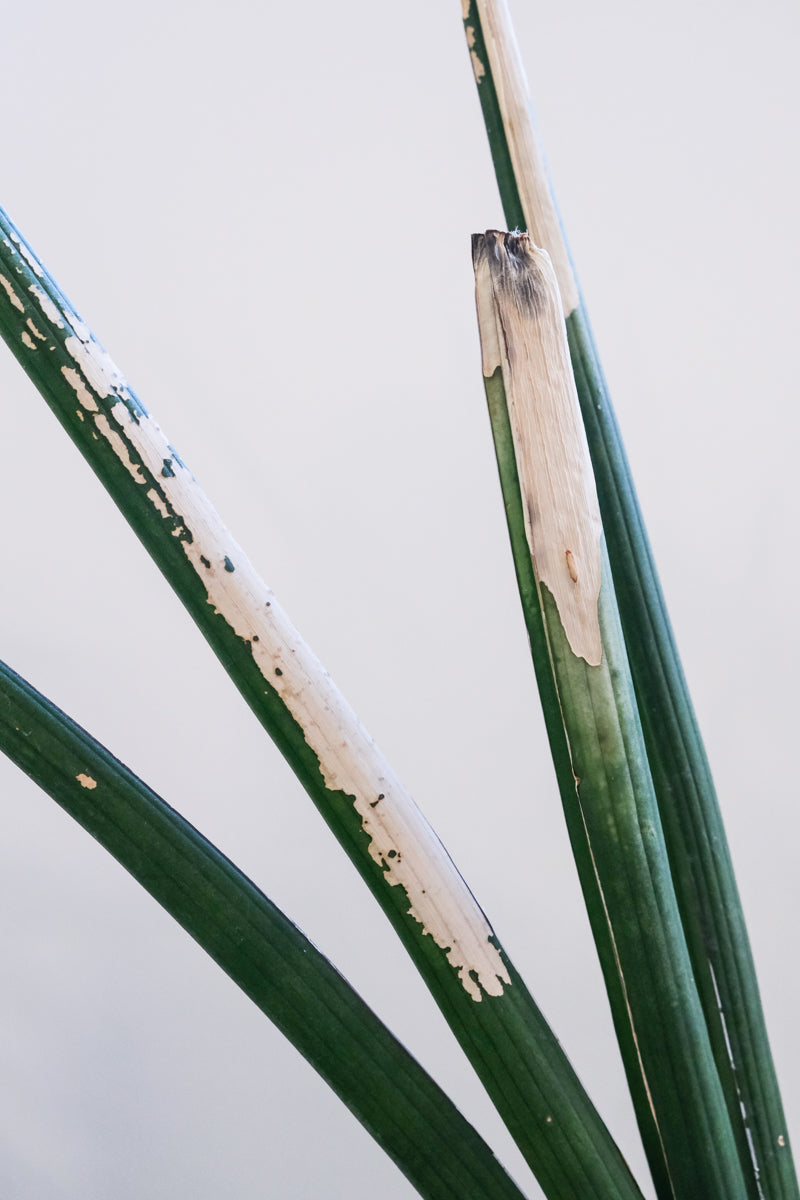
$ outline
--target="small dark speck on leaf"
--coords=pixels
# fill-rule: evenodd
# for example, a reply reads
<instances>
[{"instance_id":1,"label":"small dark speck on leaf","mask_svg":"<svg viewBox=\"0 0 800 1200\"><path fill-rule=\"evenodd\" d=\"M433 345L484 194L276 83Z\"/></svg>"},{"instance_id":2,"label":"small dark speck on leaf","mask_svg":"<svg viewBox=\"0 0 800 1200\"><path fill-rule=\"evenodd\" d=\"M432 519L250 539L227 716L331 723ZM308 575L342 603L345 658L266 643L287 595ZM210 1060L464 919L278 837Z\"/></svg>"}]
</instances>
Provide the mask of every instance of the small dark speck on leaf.
<instances>
[{"instance_id":1,"label":"small dark speck on leaf","mask_svg":"<svg viewBox=\"0 0 800 1200\"><path fill-rule=\"evenodd\" d=\"M375 807L385 798L385 794L381 793L376 800L370 803L370 807Z\"/></svg>"},{"instance_id":2,"label":"small dark speck on leaf","mask_svg":"<svg viewBox=\"0 0 800 1200\"><path fill-rule=\"evenodd\" d=\"M210 568L211 564L210 561L205 556L201 555L200 560L204 567Z\"/></svg>"},{"instance_id":3,"label":"small dark speck on leaf","mask_svg":"<svg viewBox=\"0 0 800 1200\"><path fill-rule=\"evenodd\" d=\"M276 667L274 672L276 676L282 676L283 672L281 668Z\"/></svg>"},{"instance_id":4,"label":"small dark speck on leaf","mask_svg":"<svg viewBox=\"0 0 800 1200\"><path fill-rule=\"evenodd\" d=\"M397 856L397 854L396 850L390 850L387 855L389 858L393 858Z\"/></svg>"},{"instance_id":5,"label":"small dark speck on leaf","mask_svg":"<svg viewBox=\"0 0 800 1200\"><path fill-rule=\"evenodd\" d=\"M162 477L168 478L173 477L175 473L172 467L172 463L170 459L164 459L161 472Z\"/></svg>"},{"instance_id":6,"label":"small dark speck on leaf","mask_svg":"<svg viewBox=\"0 0 800 1200\"><path fill-rule=\"evenodd\" d=\"M254 642L258 642L259 640L259 636L257 635L253 635L252 640Z\"/></svg>"},{"instance_id":7,"label":"small dark speck on leaf","mask_svg":"<svg viewBox=\"0 0 800 1200\"><path fill-rule=\"evenodd\" d=\"M225 555L224 562L224 568L226 572L232 573L235 569L233 564L229 558Z\"/></svg>"}]
</instances>

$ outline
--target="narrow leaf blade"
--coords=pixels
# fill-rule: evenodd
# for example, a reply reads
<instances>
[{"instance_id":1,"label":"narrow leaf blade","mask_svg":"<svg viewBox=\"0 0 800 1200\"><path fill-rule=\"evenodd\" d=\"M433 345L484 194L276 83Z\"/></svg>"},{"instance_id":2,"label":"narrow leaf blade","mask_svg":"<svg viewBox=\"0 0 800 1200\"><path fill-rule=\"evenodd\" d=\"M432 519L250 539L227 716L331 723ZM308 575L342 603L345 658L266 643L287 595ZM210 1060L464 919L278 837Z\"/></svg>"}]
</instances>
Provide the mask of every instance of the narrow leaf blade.
<instances>
[{"instance_id":1,"label":"narrow leaf blade","mask_svg":"<svg viewBox=\"0 0 800 1200\"><path fill-rule=\"evenodd\" d=\"M82 826L163 906L286 1036L321 1075L420 1192L431 1200L488 1199L521 1200L522 1195L479 1136L435 1083L317 949L256 886L195 829L70 718L0 662L0 748Z\"/></svg>"},{"instance_id":2,"label":"narrow leaf blade","mask_svg":"<svg viewBox=\"0 0 800 1200\"><path fill-rule=\"evenodd\" d=\"M668 615L621 436L580 293L569 283L562 290L571 358L595 473L609 555L647 749L688 946L715 1057L752 1200L799 1200L800 1194L746 928L720 808ZM558 212L537 135L527 85L505 0L466 0L464 24L500 194L509 228L525 229L558 262L571 261L564 233L551 219ZM587 888L583 888L601 960L608 956ZM549 207L545 221L527 197L533 192ZM523 157L516 147L535 144L538 154ZM652 1144L645 1117L640 1119L646 1146ZM560 773L562 796L570 784ZM620 999L610 995L612 1010L618 1010Z\"/></svg>"},{"instance_id":3,"label":"narrow leaf blade","mask_svg":"<svg viewBox=\"0 0 800 1200\"><path fill-rule=\"evenodd\" d=\"M0 332L67 432L86 458L189 611L260 722L271 735L387 915L547 1195L554 1200L639 1200L641 1194L628 1168L550 1028L505 953L489 921L405 787L222 522L199 485L125 379L4 213L0 212L0 285ZM41 336L30 338L29 320Z\"/></svg>"},{"instance_id":4,"label":"narrow leaf blade","mask_svg":"<svg viewBox=\"0 0 800 1200\"><path fill-rule=\"evenodd\" d=\"M505 407L500 454L513 454L516 471L500 470L505 487L514 477L519 494L504 495L507 508L521 508L526 542L515 544L515 553L531 559L535 588L526 592L526 603L539 605L546 641L531 648L551 669L568 746L572 791L565 796L573 828L583 823L588 851L579 862L594 875L593 900L599 887L606 920L604 971L619 975L612 995L625 1004L614 1017L629 1024L627 1068L635 1083L635 1099L647 1103L649 1145L664 1192L688 1200L700 1194L722 1200L747 1194L684 939L621 632L588 453L571 368L556 277L547 254L534 246L528 236L489 232L472 239L484 374L491 384L492 414Z\"/></svg>"}]
</instances>

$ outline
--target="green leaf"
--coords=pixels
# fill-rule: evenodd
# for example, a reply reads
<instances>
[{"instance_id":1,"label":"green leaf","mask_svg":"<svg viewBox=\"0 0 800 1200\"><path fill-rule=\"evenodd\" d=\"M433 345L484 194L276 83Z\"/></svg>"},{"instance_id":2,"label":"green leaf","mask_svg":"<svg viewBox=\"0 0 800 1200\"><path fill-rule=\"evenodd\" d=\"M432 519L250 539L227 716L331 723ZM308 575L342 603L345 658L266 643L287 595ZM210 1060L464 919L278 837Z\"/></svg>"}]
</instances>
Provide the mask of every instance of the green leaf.
<instances>
[{"instance_id":1,"label":"green leaf","mask_svg":"<svg viewBox=\"0 0 800 1200\"><path fill-rule=\"evenodd\" d=\"M751 1200L799 1200L798 1186L745 923L717 796L680 661L625 452L584 306L577 288L537 134L519 56L505 5L492 0L470 0L464 22L503 207L509 227L524 229L563 266L559 273L572 363L589 444L621 619L680 910L698 989ZM653 1147L653 1131L640 1102L637 1106L645 1147ZM583 885L596 939L599 933L591 884ZM602 961L610 954L600 935L598 949ZM620 998L610 995L613 1011L619 1010ZM560 772L562 796L570 785ZM647 1150L652 1166L658 1156Z\"/></svg>"},{"instance_id":2,"label":"green leaf","mask_svg":"<svg viewBox=\"0 0 800 1200\"><path fill-rule=\"evenodd\" d=\"M625 1058L638 1102L647 1101L658 1142L648 1144L664 1194L690 1200L697 1196L726 1200L747 1195L683 935L619 621L610 570L604 553L598 502L573 378L555 274L548 255L535 247L527 235L486 234L474 237L473 248L484 376L499 459L513 456L513 465L500 462L506 508L514 510L515 556L531 560L534 587L525 587L525 605L539 607L546 639L531 646L542 670L550 667L567 743L572 786L566 799L573 831L582 823L586 845L578 864L593 874L592 900L599 889L606 920L604 972L618 975L612 994L625 1002L614 1017L630 1026L623 1045L635 1048L636 1059Z\"/></svg>"},{"instance_id":3,"label":"green leaf","mask_svg":"<svg viewBox=\"0 0 800 1200\"><path fill-rule=\"evenodd\" d=\"M0 210L0 332L65 429L92 466L193 617L263 726L268 730L388 916L533 1171L551 1200L640 1200L640 1192L614 1142L586 1094L558 1042L505 953L489 921L406 789L221 521L199 485L119 371L5 215Z\"/></svg>"},{"instance_id":4,"label":"green leaf","mask_svg":"<svg viewBox=\"0 0 800 1200\"><path fill-rule=\"evenodd\" d=\"M479 1135L448 1098L319 951L249 879L173 809L71 719L4 664L0 662L0 748L82 826L163 906L283 1033L320 1074L420 1192L431 1200L522 1200L522 1195Z\"/></svg>"}]
</instances>

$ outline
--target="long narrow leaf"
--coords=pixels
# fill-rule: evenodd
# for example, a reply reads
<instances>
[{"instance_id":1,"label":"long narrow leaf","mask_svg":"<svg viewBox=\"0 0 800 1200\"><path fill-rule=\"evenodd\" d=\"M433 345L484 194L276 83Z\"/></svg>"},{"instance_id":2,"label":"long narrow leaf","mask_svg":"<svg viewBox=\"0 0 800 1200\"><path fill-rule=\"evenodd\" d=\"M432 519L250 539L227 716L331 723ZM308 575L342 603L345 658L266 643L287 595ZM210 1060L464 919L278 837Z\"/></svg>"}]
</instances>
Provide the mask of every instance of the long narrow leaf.
<instances>
[{"instance_id":1,"label":"long narrow leaf","mask_svg":"<svg viewBox=\"0 0 800 1200\"><path fill-rule=\"evenodd\" d=\"M259 889L193 827L70 718L6 666L0 662L0 748L127 869L277 1026L334 1090L418 1190L431 1200L522 1200L522 1195L492 1154L491 1150L438 1086L387 1029L334 967Z\"/></svg>"},{"instance_id":2,"label":"long narrow leaf","mask_svg":"<svg viewBox=\"0 0 800 1200\"><path fill-rule=\"evenodd\" d=\"M572 374L555 273L546 253L535 248L527 235L485 234L474 238L474 257L484 376L493 414L506 409L501 429L511 428L511 441L502 438L498 452L514 454L517 472L520 505L537 591L527 602L539 604L546 636L546 661L550 662L569 748L575 820L582 821L603 904L645 1090L659 1137L669 1191L681 1200L732 1200L747 1194L683 934L623 642L609 567L603 546L599 507Z\"/></svg>"},{"instance_id":3,"label":"long narrow leaf","mask_svg":"<svg viewBox=\"0 0 800 1200\"><path fill-rule=\"evenodd\" d=\"M415 803L225 527L197 483L118 370L5 215L0 210L0 332L77 446L88 460L205 635L257 717L268 730L389 917L547 1195L556 1200L640 1197L638 1187L557 1041L501 947L487 919Z\"/></svg>"},{"instance_id":4,"label":"long narrow leaf","mask_svg":"<svg viewBox=\"0 0 800 1200\"><path fill-rule=\"evenodd\" d=\"M590 449L623 628L680 909L701 1000L752 1200L797 1200L800 1196L747 933L716 792L671 627L620 434L558 218L531 110L529 95L505 0L470 0L465 6L465 26L504 210L509 227L524 229L553 256L564 303L571 358ZM653 1141L643 1127L645 1143Z\"/></svg>"}]
</instances>

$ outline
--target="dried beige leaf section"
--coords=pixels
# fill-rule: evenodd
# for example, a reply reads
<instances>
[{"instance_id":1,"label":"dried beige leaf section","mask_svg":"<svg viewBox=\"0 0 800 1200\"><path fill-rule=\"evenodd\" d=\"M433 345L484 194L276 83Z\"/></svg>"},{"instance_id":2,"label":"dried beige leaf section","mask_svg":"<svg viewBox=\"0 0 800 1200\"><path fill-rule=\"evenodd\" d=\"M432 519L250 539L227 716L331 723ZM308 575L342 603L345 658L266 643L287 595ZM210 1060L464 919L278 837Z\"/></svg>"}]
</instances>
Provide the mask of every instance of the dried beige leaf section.
<instances>
[{"instance_id":1,"label":"dried beige leaf section","mask_svg":"<svg viewBox=\"0 0 800 1200\"><path fill-rule=\"evenodd\" d=\"M504 127L511 161L528 232L537 244L544 247L550 254L560 290L564 316L568 316L578 306L579 296L569 256L551 190L532 110L528 82L505 0L475 0Z\"/></svg>"},{"instance_id":2,"label":"dried beige leaf section","mask_svg":"<svg viewBox=\"0 0 800 1200\"><path fill-rule=\"evenodd\" d=\"M124 377L103 349L66 309L62 314L38 289L35 294L43 313L57 328L75 330L63 342L76 367L62 367L62 374L73 389L84 414L146 496L153 509L169 526L206 592L208 603L246 645L268 688L275 691L300 728L318 763L326 789L350 795L369 841L369 854L382 870L387 887L402 887L407 897L407 912L443 952L465 991L475 1001L502 996L512 980L490 924L431 827L370 736L233 538L195 479L175 453L157 423L133 401ZM83 788L96 786L86 775L77 776Z\"/></svg>"},{"instance_id":3,"label":"dried beige leaf section","mask_svg":"<svg viewBox=\"0 0 800 1200\"><path fill-rule=\"evenodd\" d=\"M484 375L488 377L501 368L519 475L528 542L538 580L552 592L571 650L592 665L599 665L602 653L597 604L601 581L601 521L593 473L573 377L557 282L548 253L535 247L529 236L489 232L472 239Z\"/></svg>"}]
</instances>

